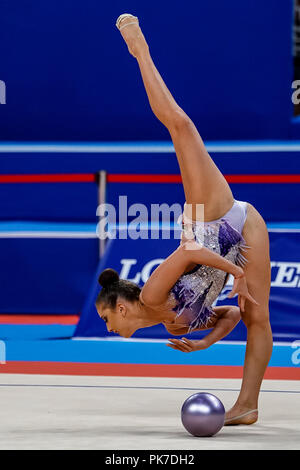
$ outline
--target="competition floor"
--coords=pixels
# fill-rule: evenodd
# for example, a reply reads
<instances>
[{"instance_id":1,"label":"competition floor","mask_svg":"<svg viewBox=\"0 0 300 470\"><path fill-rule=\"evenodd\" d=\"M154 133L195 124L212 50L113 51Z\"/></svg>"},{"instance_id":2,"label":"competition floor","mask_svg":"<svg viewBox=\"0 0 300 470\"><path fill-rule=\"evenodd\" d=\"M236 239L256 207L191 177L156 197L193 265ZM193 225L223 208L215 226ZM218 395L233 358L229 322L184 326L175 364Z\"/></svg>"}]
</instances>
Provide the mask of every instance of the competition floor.
<instances>
[{"instance_id":1,"label":"competition floor","mask_svg":"<svg viewBox=\"0 0 300 470\"><path fill-rule=\"evenodd\" d=\"M226 409L230 408L237 398L241 383L246 343L222 341L205 350L190 354L184 354L166 347L166 340L150 340L111 338L76 340L72 339L77 318L66 318L66 324L53 324L58 318L34 318L45 324L32 324L32 317L0 316L1 332L3 340L2 361L0 365L1 419L0 432L0 449L101 449L105 450L198 449L300 449L300 390L299 343L274 343L272 355L262 387L259 405L259 421L251 426L224 427L216 436L209 438L194 438L186 432L181 423L180 414L182 403L192 394L203 391L215 394L223 403Z\"/></svg>"},{"instance_id":2,"label":"competition floor","mask_svg":"<svg viewBox=\"0 0 300 470\"><path fill-rule=\"evenodd\" d=\"M196 438L188 434L181 424L180 415L181 406L186 398L197 391L207 391L219 397L227 408L231 406L237 396L241 381L237 379L144 378L124 377L87 377L56 375L38 375L0 374L1 406L0 449L98 449L113 450L162 449L166 450L243 449L300 449L300 409L299 405L300 389L298 381L264 380L260 397L260 420L252 426L238 426L224 427L215 437L205 438Z\"/></svg>"}]
</instances>

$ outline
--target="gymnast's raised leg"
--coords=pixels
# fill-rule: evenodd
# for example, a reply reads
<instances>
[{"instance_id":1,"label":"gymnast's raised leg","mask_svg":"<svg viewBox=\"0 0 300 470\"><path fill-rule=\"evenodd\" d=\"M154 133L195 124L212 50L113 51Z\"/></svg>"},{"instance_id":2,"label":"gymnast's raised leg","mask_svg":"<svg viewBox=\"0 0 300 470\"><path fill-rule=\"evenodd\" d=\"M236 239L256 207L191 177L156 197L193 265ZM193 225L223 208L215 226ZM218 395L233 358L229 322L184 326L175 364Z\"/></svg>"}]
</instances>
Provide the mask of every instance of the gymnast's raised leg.
<instances>
[{"instance_id":1,"label":"gymnast's raised leg","mask_svg":"<svg viewBox=\"0 0 300 470\"><path fill-rule=\"evenodd\" d=\"M175 101L156 68L150 55L148 45L139 26L137 17L127 16L119 20L117 24L130 52L137 60L152 111L159 120L167 127L173 142L180 168L184 189L187 204L204 204L204 220L208 221L220 218L232 207L234 200L230 187L221 173L209 155L196 128L191 120Z\"/></svg>"}]
</instances>

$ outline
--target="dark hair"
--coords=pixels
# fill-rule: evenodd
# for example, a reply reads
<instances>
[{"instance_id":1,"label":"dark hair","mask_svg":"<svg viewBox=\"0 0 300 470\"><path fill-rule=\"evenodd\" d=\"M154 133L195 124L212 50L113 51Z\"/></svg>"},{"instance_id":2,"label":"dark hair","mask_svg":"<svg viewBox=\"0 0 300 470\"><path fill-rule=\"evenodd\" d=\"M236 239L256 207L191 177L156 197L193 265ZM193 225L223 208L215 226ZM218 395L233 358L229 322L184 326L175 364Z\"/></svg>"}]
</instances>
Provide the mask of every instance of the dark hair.
<instances>
[{"instance_id":1,"label":"dark hair","mask_svg":"<svg viewBox=\"0 0 300 470\"><path fill-rule=\"evenodd\" d=\"M130 281L121 279L119 278L119 274L113 269L107 267L100 275L98 281L102 288L100 293L96 301L96 305L102 303L109 308L114 309L116 305L118 297L122 297L124 299L128 301L134 302L139 300L139 296L141 289L138 285Z\"/></svg>"}]
</instances>

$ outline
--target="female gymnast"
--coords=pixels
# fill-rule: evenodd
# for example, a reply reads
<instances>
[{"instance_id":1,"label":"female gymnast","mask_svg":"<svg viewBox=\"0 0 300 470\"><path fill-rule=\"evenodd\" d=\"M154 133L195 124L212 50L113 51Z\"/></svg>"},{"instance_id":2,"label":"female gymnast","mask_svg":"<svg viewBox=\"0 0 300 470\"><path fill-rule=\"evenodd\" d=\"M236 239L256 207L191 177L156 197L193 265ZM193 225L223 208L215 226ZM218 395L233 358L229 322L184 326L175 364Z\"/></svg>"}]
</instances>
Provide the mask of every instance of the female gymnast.
<instances>
[{"instance_id":1,"label":"female gymnast","mask_svg":"<svg viewBox=\"0 0 300 470\"><path fill-rule=\"evenodd\" d=\"M183 352L190 352L207 348L227 335L242 318L247 328L247 344L241 391L235 404L227 413L225 425L252 424L258 420L258 397L261 384L272 350L272 335L269 319L270 265L268 232L263 218L251 204L235 200L228 184L206 150L202 140L192 121L178 105L167 88L151 58L148 45L140 28L138 18L129 14L119 16L116 24L132 55L137 60L150 105L155 116L167 127L173 142L181 172L186 201L183 217L183 229L180 245L152 274L142 289L132 282L120 279L116 271L107 268L100 274L99 281L102 289L96 302L98 314L106 322L108 331L117 333L124 337L129 337L138 329L162 323L171 335L182 335L198 330L211 329L210 333L202 340L170 339L168 346ZM212 306L225 284L230 273L234 276L234 286L228 298L238 294L238 306ZM197 204L204 204L204 224L197 218ZM241 254L247 248L247 259Z\"/></svg>"}]
</instances>

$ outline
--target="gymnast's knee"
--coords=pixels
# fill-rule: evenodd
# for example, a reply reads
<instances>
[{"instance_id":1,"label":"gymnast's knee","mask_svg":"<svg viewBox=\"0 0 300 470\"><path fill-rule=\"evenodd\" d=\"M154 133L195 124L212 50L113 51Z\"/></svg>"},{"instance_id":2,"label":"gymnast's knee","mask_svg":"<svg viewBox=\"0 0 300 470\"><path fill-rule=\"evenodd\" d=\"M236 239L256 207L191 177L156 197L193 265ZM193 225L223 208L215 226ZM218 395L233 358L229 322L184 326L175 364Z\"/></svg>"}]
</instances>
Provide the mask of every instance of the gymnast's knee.
<instances>
[{"instance_id":1,"label":"gymnast's knee","mask_svg":"<svg viewBox=\"0 0 300 470\"><path fill-rule=\"evenodd\" d=\"M270 327L269 313L269 309L267 308L260 308L253 311L247 312L247 308L244 313L243 311L241 314L242 316L242 320L247 328L255 326L260 328L265 329Z\"/></svg>"},{"instance_id":2,"label":"gymnast's knee","mask_svg":"<svg viewBox=\"0 0 300 470\"><path fill-rule=\"evenodd\" d=\"M176 133L180 133L185 131L189 128L193 126L193 123L187 114L180 108L179 108L174 111L168 116L168 127L170 131Z\"/></svg>"}]
</instances>

